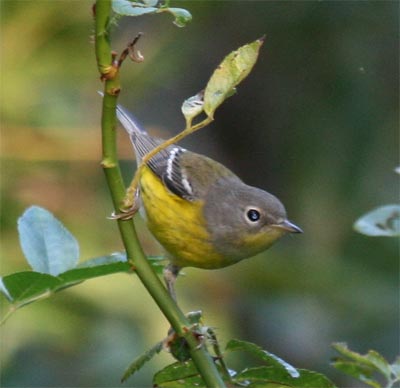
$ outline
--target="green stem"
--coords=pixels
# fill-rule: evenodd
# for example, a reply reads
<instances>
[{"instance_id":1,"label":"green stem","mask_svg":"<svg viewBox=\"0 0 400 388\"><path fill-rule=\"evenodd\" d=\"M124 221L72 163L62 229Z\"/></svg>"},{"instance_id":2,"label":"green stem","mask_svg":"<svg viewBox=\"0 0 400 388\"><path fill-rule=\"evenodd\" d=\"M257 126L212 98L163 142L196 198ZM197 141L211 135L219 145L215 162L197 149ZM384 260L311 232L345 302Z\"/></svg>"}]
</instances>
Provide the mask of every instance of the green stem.
<instances>
[{"instance_id":1,"label":"green stem","mask_svg":"<svg viewBox=\"0 0 400 388\"><path fill-rule=\"evenodd\" d=\"M108 23L111 10L111 0L97 0L95 12L96 42L95 47L98 66L101 77L105 80L102 117L101 123L102 127L103 153L102 164L115 209L118 210L125 195L125 188L118 163L115 131L116 125L116 117L115 113L120 85L118 70L113 67L108 29ZM177 334L185 338L191 350L191 357L207 386L212 387L226 387L211 357L204 346L199 347L198 341L191 331L190 323L172 299L147 260L138 239L133 220L118 220L118 225L129 261L135 269L138 276L165 316Z\"/></svg>"}]
</instances>

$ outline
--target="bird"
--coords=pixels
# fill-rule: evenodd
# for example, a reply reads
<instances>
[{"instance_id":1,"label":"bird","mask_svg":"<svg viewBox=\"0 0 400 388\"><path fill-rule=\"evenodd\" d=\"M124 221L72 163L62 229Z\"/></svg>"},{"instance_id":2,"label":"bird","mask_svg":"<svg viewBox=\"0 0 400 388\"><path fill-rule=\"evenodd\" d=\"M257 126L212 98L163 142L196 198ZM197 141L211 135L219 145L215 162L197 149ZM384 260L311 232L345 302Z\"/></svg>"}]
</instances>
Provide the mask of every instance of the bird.
<instances>
[{"instance_id":1,"label":"bird","mask_svg":"<svg viewBox=\"0 0 400 388\"><path fill-rule=\"evenodd\" d=\"M277 197L259 188L247 185L229 169L220 163L204 155L189 151L175 143L162 149L147 161L139 176L138 195L140 202L140 210L151 233L166 251L170 263L165 266L163 274L167 289L176 302L175 282L180 270L185 267L194 267L204 269L217 269L229 266L264 251L287 233L302 233L302 229L288 220L285 207ZM116 113L118 119L128 134L134 149L138 167L147 154L164 142L164 140L150 135L138 122L134 116L118 104Z\"/></svg>"}]
</instances>

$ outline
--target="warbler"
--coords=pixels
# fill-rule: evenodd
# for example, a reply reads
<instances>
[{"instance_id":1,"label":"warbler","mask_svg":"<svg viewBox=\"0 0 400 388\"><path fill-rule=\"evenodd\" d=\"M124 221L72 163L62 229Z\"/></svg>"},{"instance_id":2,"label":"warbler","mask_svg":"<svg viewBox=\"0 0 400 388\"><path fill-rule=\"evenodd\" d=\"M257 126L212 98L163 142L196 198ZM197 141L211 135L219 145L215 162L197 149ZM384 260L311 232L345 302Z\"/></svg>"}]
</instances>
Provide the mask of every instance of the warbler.
<instances>
[{"instance_id":1,"label":"warbler","mask_svg":"<svg viewBox=\"0 0 400 388\"><path fill-rule=\"evenodd\" d=\"M170 294L175 298L174 283L181 267L194 267L206 269L216 269L232 265L243 259L253 256L269 247L282 236L288 233L302 233L301 229L287 219L286 210L278 198L268 192L246 184L230 170L218 162L200 154L189 151L177 145L171 145L160 151L151 158L144 167L139 178L139 193L141 204L141 211L151 232L168 253L170 264L164 269L164 277ZM117 117L127 132L133 145L138 165L146 154L165 141L149 135L127 111L118 105Z\"/></svg>"}]
</instances>

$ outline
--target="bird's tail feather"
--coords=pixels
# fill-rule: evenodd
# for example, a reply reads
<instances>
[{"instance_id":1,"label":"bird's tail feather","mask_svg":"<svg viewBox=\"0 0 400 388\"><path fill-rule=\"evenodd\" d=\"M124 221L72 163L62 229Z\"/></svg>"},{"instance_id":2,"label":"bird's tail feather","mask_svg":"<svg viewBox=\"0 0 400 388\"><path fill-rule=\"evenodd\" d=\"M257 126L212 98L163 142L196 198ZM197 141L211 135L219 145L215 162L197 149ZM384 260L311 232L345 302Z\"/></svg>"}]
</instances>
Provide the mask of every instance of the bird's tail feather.
<instances>
[{"instance_id":1,"label":"bird's tail feather","mask_svg":"<svg viewBox=\"0 0 400 388\"><path fill-rule=\"evenodd\" d=\"M143 134L147 133L145 129L136 121L136 119L121 106L117 104L117 117L129 135L134 136L139 133ZM98 91L99 96L104 96L104 92Z\"/></svg>"},{"instance_id":2,"label":"bird's tail feather","mask_svg":"<svg viewBox=\"0 0 400 388\"><path fill-rule=\"evenodd\" d=\"M131 114L128 113L124 108L119 105L117 107L117 117L120 122L130 136L135 136L138 134L142 134L147 133Z\"/></svg>"}]
</instances>

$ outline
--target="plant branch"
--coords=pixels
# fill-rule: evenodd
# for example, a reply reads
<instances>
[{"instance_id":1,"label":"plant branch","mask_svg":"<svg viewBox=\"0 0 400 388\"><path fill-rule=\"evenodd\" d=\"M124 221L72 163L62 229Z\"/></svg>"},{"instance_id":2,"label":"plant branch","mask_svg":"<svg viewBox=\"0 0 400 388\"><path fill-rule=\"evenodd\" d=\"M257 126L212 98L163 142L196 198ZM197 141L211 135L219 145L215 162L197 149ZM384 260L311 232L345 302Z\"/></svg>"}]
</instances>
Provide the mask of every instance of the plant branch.
<instances>
[{"instance_id":1,"label":"plant branch","mask_svg":"<svg viewBox=\"0 0 400 388\"><path fill-rule=\"evenodd\" d=\"M125 194L125 188L118 163L116 141L116 111L117 99L120 89L119 71L118 64L113 63L109 34L109 20L111 9L111 0L97 0L94 11L95 15L95 47L98 69L101 75L101 79L105 81L102 116L101 120L103 148L102 166L104 171L115 209L119 209ZM208 387L226 387L211 357L204 346L199 346L198 342L187 319L172 299L147 260L138 239L133 220L117 220L118 225L127 254L128 259L142 282L178 335L185 338L190 348L191 356L198 370Z\"/></svg>"}]
</instances>

